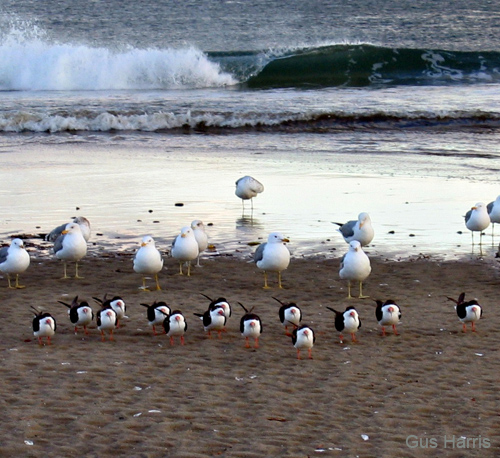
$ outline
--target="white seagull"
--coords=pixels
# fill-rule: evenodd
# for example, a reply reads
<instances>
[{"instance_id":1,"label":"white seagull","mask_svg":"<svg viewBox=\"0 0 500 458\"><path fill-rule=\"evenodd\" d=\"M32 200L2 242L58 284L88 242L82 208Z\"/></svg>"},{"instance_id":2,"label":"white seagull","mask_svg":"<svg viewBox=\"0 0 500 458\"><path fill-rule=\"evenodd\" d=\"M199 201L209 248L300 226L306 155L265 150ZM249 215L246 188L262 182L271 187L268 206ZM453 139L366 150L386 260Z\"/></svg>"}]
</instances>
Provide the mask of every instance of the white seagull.
<instances>
[{"instance_id":1,"label":"white seagull","mask_svg":"<svg viewBox=\"0 0 500 458\"><path fill-rule=\"evenodd\" d=\"M84 217L80 216L74 218L72 222L77 224L80 226L82 234L86 241L88 242L91 234L91 229L89 220ZM45 236L45 240L53 242L61 235L63 231L66 227L68 223L65 223L53 229L50 233Z\"/></svg>"},{"instance_id":2,"label":"white seagull","mask_svg":"<svg viewBox=\"0 0 500 458\"><path fill-rule=\"evenodd\" d=\"M156 247L153 237L149 236L144 236L142 240L140 248L137 251L133 259L133 268L135 272L141 274L143 278L143 286L140 288L145 291L149 291L146 285L146 275L154 275L156 283L156 290L161 290L158 278L158 273L162 270L164 261L160 252Z\"/></svg>"},{"instance_id":3,"label":"white seagull","mask_svg":"<svg viewBox=\"0 0 500 458\"><path fill-rule=\"evenodd\" d=\"M488 227L490 223L490 217L488 213L485 203L479 202L468 211L465 216L465 222L467 229L471 230L472 238L472 243L474 246L474 232L479 230L480 234L480 246L482 243L482 231Z\"/></svg>"},{"instance_id":4,"label":"white seagull","mask_svg":"<svg viewBox=\"0 0 500 458\"><path fill-rule=\"evenodd\" d=\"M64 266L64 278L68 278L66 269L68 261L73 261L76 263L75 272L75 278L83 278L78 276L78 262L87 254L87 243L82 234L80 226L75 223L69 223L58 238L54 241L54 252L57 258L63 260Z\"/></svg>"},{"instance_id":5,"label":"white seagull","mask_svg":"<svg viewBox=\"0 0 500 458\"><path fill-rule=\"evenodd\" d=\"M333 224L340 226L338 230L342 235L345 241L349 243L354 240L360 241L361 246L366 246L374 239L374 231L369 214L365 212L363 212L358 215L358 220L351 220L344 224L334 222Z\"/></svg>"},{"instance_id":6,"label":"white seagull","mask_svg":"<svg viewBox=\"0 0 500 458\"><path fill-rule=\"evenodd\" d=\"M497 196L496 200L491 202L487 205L487 210L493 227L492 228L492 235L494 235L494 224L496 223L500 223L500 195L498 196Z\"/></svg>"},{"instance_id":7,"label":"white seagull","mask_svg":"<svg viewBox=\"0 0 500 458\"><path fill-rule=\"evenodd\" d=\"M19 274L25 272L29 266L30 262L30 257L27 251L25 250L23 240L16 238L11 241L10 246L0 248L0 271L7 274L8 284L8 288L15 289L23 288L25 287L19 284ZM11 275L15 275L16 278L14 287L11 284Z\"/></svg>"},{"instance_id":8,"label":"white seagull","mask_svg":"<svg viewBox=\"0 0 500 458\"><path fill-rule=\"evenodd\" d=\"M259 181L254 178L250 176L244 176L236 181L236 188L235 192L236 196L242 199L243 209L244 211L244 200L251 200L251 208L253 212L253 198L264 191L264 186Z\"/></svg>"},{"instance_id":9,"label":"white seagull","mask_svg":"<svg viewBox=\"0 0 500 458\"><path fill-rule=\"evenodd\" d=\"M174 240L171 251L172 256L179 261L180 267L180 275L183 275L183 268L182 270L183 263L187 262L188 266L187 272L187 276L190 276L191 261L197 258L199 253L198 242L197 242L193 231L189 225L182 228L180 233Z\"/></svg>"},{"instance_id":10,"label":"white seagull","mask_svg":"<svg viewBox=\"0 0 500 458\"><path fill-rule=\"evenodd\" d=\"M200 268L200 259L201 253L207 249L208 245L208 237L205 231L204 223L200 220L195 220L191 223L191 227L194 233L196 240L198 244L198 250L199 252L197 258L197 262L196 266Z\"/></svg>"},{"instance_id":11,"label":"white seagull","mask_svg":"<svg viewBox=\"0 0 500 458\"><path fill-rule=\"evenodd\" d=\"M267 281L267 272L278 272L278 284L279 288L282 288L281 277L281 272L289 267L290 259L290 253L285 244L290 240L286 238L279 232L274 232L269 234L267 242L259 245L254 255L254 261L259 269L264 270L264 288L267 289L269 288Z\"/></svg>"},{"instance_id":12,"label":"white seagull","mask_svg":"<svg viewBox=\"0 0 500 458\"><path fill-rule=\"evenodd\" d=\"M355 240L350 242L349 246L349 250L342 258L339 273L340 278L348 281L348 298L352 298L351 293L351 282L355 281L359 282L359 298L367 297L362 295L362 282L368 277L371 272L370 260L361 247L361 243Z\"/></svg>"}]
</instances>

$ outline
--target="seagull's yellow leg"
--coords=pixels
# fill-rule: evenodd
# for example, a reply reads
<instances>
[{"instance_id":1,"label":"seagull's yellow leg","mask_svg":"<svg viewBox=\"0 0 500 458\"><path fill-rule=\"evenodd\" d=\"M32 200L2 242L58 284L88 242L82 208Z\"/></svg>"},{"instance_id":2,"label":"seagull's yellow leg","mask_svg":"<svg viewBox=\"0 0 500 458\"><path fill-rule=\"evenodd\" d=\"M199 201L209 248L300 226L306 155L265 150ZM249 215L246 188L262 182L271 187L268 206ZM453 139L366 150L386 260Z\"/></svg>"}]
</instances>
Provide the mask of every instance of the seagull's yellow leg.
<instances>
[{"instance_id":1,"label":"seagull's yellow leg","mask_svg":"<svg viewBox=\"0 0 500 458\"><path fill-rule=\"evenodd\" d=\"M278 274L278 285L280 289L283 289L281 279L281 271L279 271Z\"/></svg>"},{"instance_id":2,"label":"seagull's yellow leg","mask_svg":"<svg viewBox=\"0 0 500 458\"><path fill-rule=\"evenodd\" d=\"M370 296L366 296L362 294L362 283L360 280L359 285L359 298L367 298Z\"/></svg>"},{"instance_id":3,"label":"seagull's yellow leg","mask_svg":"<svg viewBox=\"0 0 500 458\"><path fill-rule=\"evenodd\" d=\"M179 264L180 264L180 270L179 274L182 275L183 275L182 262L181 260Z\"/></svg>"},{"instance_id":4,"label":"seagull's yellow leg","mask_svg":"<svg viewBox=\"0 0 500 458\"><path fill-rule=\"evenodd\" d=\"M63 261L63 266L64 274L62 278L65 279L69 278L67 274L67 268L66 261Z\"/></svg>"},{"instance_id":5,"label":"seagull's yellow leg","mask_svg":"<svg viewBox=\"0 0 500 458\"><path fill-rule=\"evenodd\" d=\"M19 274L16 274L16 279L15 288L18 289L22 289L26 287L24 286L19 284Z\"/></svg>"},{"instance_id":6,"label":"seagull's yellow leg","mask_svg":"<svg viewBox=\"0 0 500 458\"><path fill-rule=\"evenodd\" d=\"M348 281L348 294L347 298L350 299L352 298L351 293L351 283L349 279Z\"/></svg>"},{"instance_id":7,"label":"seagull's yellow leg","mask_svg":"<svg viewBox=\"0 0 500 458\"><path fill-rule=\"evenodd\" d=\"M187 266L188 264L187 276L190 276L190 273L191 261L188 261Z\"/></svg>"},{"instance_id":8,"label":"seagull's yellow leg","mask_svg":"<svg viewBox=\"0 0 500 458\"><path fill-rule=\"evenodd\" d=\"M75 278L81 279L79 278L85 278L80 276L79 277L78 270L78 262L76 262L75 271Z\"/></svg>"},{"instance_id":9,"label":"seagull's yellow leg","mask_svg":"<svg viewBox=\"0 0 500 458\"><path fill-rule=\"evenodd\" d=\"M158 274L155 274L156 286L156 290L161 290L161 288L159 284Z\"/></svg>"},{"instance_id":10,"label":"seagull's yellow leg","mask_svg":"<svg viewBox=\"0 0 500 458\"><path fill-rule=\"evenodd\" d=\"M10 274L7 274L8 284L8 288L11 289L16 289L11 285Z\"/></svg>"},{"instance_id":11,"label":"seagull's yellow leg","mask_svg":"<svg viewBox=\"0 0 500 458\"><path fill-rule=\"evenodd\" d=\"M264 271L264 287L262 288L267 289L271 288L268 286L267 277L267 273L268 272Z\"/></svg>"},{"instance_id":12,"label":"seagull's yellow leg","mask_svg":"<svg viewBox=\"0 0 500 458\"><path fill-rule=\"evenodd\" d=\"M144 291L151 291L147 288L146 283L146 277L143 276L142 281L143 279L143 285L141 289Z\"/></svg>"}]
</instances>

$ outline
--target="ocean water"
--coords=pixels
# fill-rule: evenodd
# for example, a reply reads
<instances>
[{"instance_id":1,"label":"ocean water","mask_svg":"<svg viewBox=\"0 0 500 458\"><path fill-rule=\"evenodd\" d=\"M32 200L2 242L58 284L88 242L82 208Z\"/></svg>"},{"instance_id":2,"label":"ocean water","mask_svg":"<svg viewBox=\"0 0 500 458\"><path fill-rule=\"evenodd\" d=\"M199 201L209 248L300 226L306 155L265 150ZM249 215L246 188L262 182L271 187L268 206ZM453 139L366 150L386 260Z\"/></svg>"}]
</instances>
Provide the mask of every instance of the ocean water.
<instances>
[{"instance_id":1,"label":"ocean water","mask_svg":"<svg viewBox=\"0 0 500 458\"><path fill-rule=\"evenodd\" d=\"M166 241L186 222L199 217L212 223L211 236L220 244L264 237L272 230L281 230L297 241L296 253L307 253L307 242L323 249L345 249L330 221L354 219L361 210L371 213L377 228L376 248L382 253L469 253L470 237L463 225L463 214L478 201L493 201L500 192L500 10L494 1L310 1L130 1L4 1L0 17L0 75L1 231L4 240L17 231L50 230L50 224L64 222L79 207L104 237L141 238L144 232L161 232ZM234 193L234 180L249 173L264 182L266 191L256 199L254 214L248 219ZM141 216L154 206L156 219ZM181 210L173 205L177 200L188 203Z\"/></svg>"}]
</instances>

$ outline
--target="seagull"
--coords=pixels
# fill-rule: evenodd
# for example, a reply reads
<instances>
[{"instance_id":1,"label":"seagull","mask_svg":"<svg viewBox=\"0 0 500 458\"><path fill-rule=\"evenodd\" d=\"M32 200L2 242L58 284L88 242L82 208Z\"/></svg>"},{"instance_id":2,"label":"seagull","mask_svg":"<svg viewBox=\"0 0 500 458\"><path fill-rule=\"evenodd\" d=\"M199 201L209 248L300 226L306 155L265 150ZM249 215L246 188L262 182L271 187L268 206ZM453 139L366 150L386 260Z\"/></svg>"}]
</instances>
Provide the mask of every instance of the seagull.
<instances>
[{"instance_id":1,"label":"seagull","mask_svg":"<svg viewBox=\"0 0 500 458\"><path fill-rule=\"evenodd\" d=\"M163 267L163 259L160 251L156 248L154 239L150 236L144 236L142 240L140 248L137 251L133 259L133 268L135 272L141 274L143 277L143 286L140 288L145 291L150 291L146 286L146 275L154 275L156 283L156 290L161 290L158 278L158 274Z\"/></svg>"},{"instance_id":2,"label":"seagull","mask_svg":"<svg viewBox=\"0 0 500 458\"><path fill-rule=\"evenodd\" d=\"M236 196L242 199L243 209L244 211L244 200L251 200L251 208L253 212L253 198L264 191L264 186L258 181L254 178L250 176L244 176L236 181L236 188L235 192Z\"/></svg>"},{"instance_id":3,"label":"seagull","mask_svg":"<svg viewBox=\"0 0 500 458\"><path fill-rule=\"evenodd\" d=\"M109 331L110 340L114 340L113 337L113 331L116 327L117 323L117 317L116 312L112 309L110 305L106 305L101 308L97 313L97 327L101 334L101 339L104 343L105 339L105 330Z\"/></svg>"},{"instance_id":4,"label":"seagull","mask_svg":"<svg viewBox=\"0 0 500 458\"><path fill-rule=\"evenodd\" d=\"M306 325L302 325L297 328L293 330L292 337L292 342L294 346L297 350L297 359L301 359L300 356L300 351L307 349L309 358L312 359L312 348L315 342L315 335L313 329Z\"/></svg>"},{"instance_id":5,"label":"seagull","mask_svg":"<svg viewBox=\"0 0 500 458\"><path fill-rule=\"evenodd\" d=\"M19 274L25 272L29 266L30 262L30 257L27 251L25 250L23 240L16 238L11 241L10 246L0 248L0 271L7 274L8 284L8 288L15 289L25 288L19 284ZM10 275L16 275L15 285L12 287Z\"/></svg>"},{"instance_id":6,"label":"seagull","mask_svg":"<svg viewBox=\"0 0 500 458\"><path fill-rule=\"evenodd\" d=\"M278 312L280 321L285 328L285 333L288 337L292 335L288 330L288 326L293 326L291 327L296 328L299 326L302 319L302 313L300 308L293 302L289 303L284 303L275 297L272 298L281 304Z\"/></svg>"},{"instance_id":7,"label":"seagull","mask_svg":"<svg viewBox=\"0 0 500 458\"><path fill-rule=\"evenodd\" d=\"M96 297L93 297L94 300L101 305L102 308L111 308L115 312L116 316L116 328L119 328L119 320L123 318L129 318L125 315L126 311L126 305L124 300L120 296L115 296L111 299L107 299L107 293L102 300Z\"/></svg>"},{"instance_id":8,"label":"seagull","mask_svg":"<svg viewBox=\"0 0 500 458\"><path fill-rule=\"evenodd\" d=\"M471 323L472 332L476 332L475 322L479 320L482 316L482 308L476 299L469 301L465 302L465 293L461 293L458 300L448 297L447 298L452 301L456 304L455 308L460 321L463 323L463 332L466 332L466 324Z\"/></svg>"},{"instance_id":9,"label":"seagull","mask_svg":"<svg viewBox=\"0 0 500 458\"><path fill-rule=\"evenodd\" d=\"M369 258L364 252L359 241L354 240L349 243L349 250L342 258L339 273L340 278L348 281L348 298L352 298L351 293L351 281L359 281L359 298L364 298L369 296L363 296L362 291L362 282L368 277L371 272L371 267Z\"/></svg>"},{"instance_id":10,"label":"seagull","mask_svg":"<svg viewBox=\"0 0 500 458\"><path fill-rule=\"evenodd\" d=\"M90 223L88 219L84 217L75 217L72 222L77 224L80 226L82 234L86 241L88 242L91 234ZM53 229L50 233L45 236L45 241L55 242L56 239L60 236L67 225L67 222Z\"/></svg>"},{"instance_id":11,"label":"seagull","mask_svg":"<svg viewBox=\"0 0 500 458\"><path fill-rule=\"evenodd\" d=\"M51 337L54 336L57 326L56 321L50 313L46 312L41 312L33 307L32 308L35 313L35 316L32 322L32 325L34 336L38 338L39 344L42 345L42 338L45 337L47 338L47 344L50 345L51 343Z\"/></svg>"},{"instance_id":12,"label":"seagull","mask_svg":"<svg viewBox=\"0 0 500 458\"><path fill-rule=\"evenodd\" d=\"M483 202L479 202L468 211L465 216L465 222L467 229L471 230L472 236L472 243L474 246L474 232L479 230L480 234L480 246L482 243L482 231L488 227L490 223L490 217L488 213L487 208Z\"/></svg>"},{"instance_id":13,"label":"seagull","mask_svg":"<svg viewBox=\"0 0 500 458\"><path fill-rule=\"evenodd\" d=\"M354 240L360 241L361 246L366 246L374 239L374 230L372 226L371 219L368 213L363 212L358 215L358 220L351 220L344 224L334 222L333 224L340 226L338 230L342 235L345 241L349 243Z\"/></svg>"},{"instance_id":14,"label":"seagull","mask_svg":"<svg viewBox=\"0 0 500 458\"><path fill-rule=\"evenodd\" d=\"M91 307L89 306L88 302L84 301L78 302L78 295L73 300L71 304L66 303L61 301L57 301L69 308L68 313L71 322L74 326L74 331L77 335L77 327L82 326L86 335L89 335L87 327L92 321L94 317L94 314Z\"/></svg>"},{"instance_id":15,"label":"seagull","mask_svg":"<svg viewBox=\"0 0 500 458\"><path fill-rule=\"evenodd\" d=\"M252 314L253 309L247 310L240 302L239 305L245 310L245 315L241 318L240 323L240 331L246 341L245 346L246 348L250 348L249 338L254 338L254 348L258 348L259 346L258 340L263 330L262 322L259 316L253 313Z\"/></svg>"},{"instance_id":16,"label":"seagull","mask_svg":"<svg viewBox=\"0 0 500 458\"><path fill-rule=\"evenodd\" d=\"M183 315L180 310L175 310L168 316L163 320L163 325L165 332L170 339L170 344L173 345L174 343L174 336L180 336L181 345L185 345L184 335L186 331L188 326L186 321Z\"/></svg>"},{"instance_id":17,"label":"seagull","mask_svg":"<svg viewBox=\"0 0 500 458\"><path fill-rule=\"evenodd\" d=\"M165 318L170 315L171 311L166 302L162 301L157 302L155 301L151 305L143 303L139 304L147 308L147 315L148 323L152 328L154 335L157 335L155 327L157 325L163 324Z\"/></svg>"},{"instance_id":18,"label":"seagull","mask_svg":"<svg viewBox=\"0 0 500 458\"><path fill-rule=\"evenodd\" d=\"M278 273L278 284L279 288L282 288L281 277L281 272L287 269L290 262L290 253L285 244L290 240L286 238L279 232L272 232L268 237L267 242L260 244L254 254L254 260L258 268L264 271L264 289L268 289L267 276L268 271Z\"/></svg>"},{"instance_id":19,"label":"seagull","mask_svg":"<svg viewBox=\"0 0 500 458\"><path fill-rule=\"evenodd\" d=\"M389 299L384 302L380 300L375 300L376 304L377 304L375 312L378 323L382 328L382 335L385 336L386 335L385 326L391 325L393 329L395 335L399 335L396 329L396 325L399 324L401 317L401 312L400 308L394 301Z\"/></svg>"},{"instance_id":20,"label":"seagull","mask_svg":"<svg viewBox=\"0 0 500 458\"><path fill-rule=\"evenodd\" d=\"M185 261L188 265L187 276L190 276L190 272L191 262L198 257L199 253L198 243L195 238L194 231L188 226L182 228L180 233L174 240L171 251L172 256L180 262L180 275L183 275L183 271L182 266Z\"/></svg>"},{"instance_id":21,"label":"seagull","mask_svg":"<svg viewBox=\"0 0 500 458\"><path fill-rule=\"evenodd\" d=\"M347 307L344 312L339 312L332 308L327 306L326 308L334 312L335 314L335 320L334 324L336 329L340 334L340 343L343 343L343 337L342 332L348 332L351 336L352 342L357 342L355 334L361 326L361 321L358 314L357 310L352 306Z\"/></svg>"},{"instance_id":22,"label":"seagull","mask_svg":"<svg viewBox=\"0 0 500 458\"><path fill-rule=\"evenodd\" d=\"M212 299L208 296L202 293L201 294L201 295L208 299L210 301L211 301L208 307L208 310L212 310L216 307L222 307L224 310L224 315L225 315L227 319L231 317L232 311L231 307L229 303L224 297L220 297L214 300Z\"/></svg>"},{"instance_id":23,"label":"seagull","mask_svg":"<svg viewBox=\"0 0 500 458\"><path fill-rule=\"evenodd\" d=\"M78 262L87 254L87 243L83 236L79 225L75 223L69 223L58 238L54 241L54 252L57 258L63 260L64 266L64 278L68 278L66 269L68 261L76 261L75 274L75 278L83 278L78 276Z\"/></svg>"},{"instance_id":24,"label":"seagull","mask_svg":"<svg viewBox=\"0 0 500 458\"><path fill-rule=\"evenodd\" d=\"M198 244L198 250L199 252L197 258L197 262L196 266L200 268L200 259L201 253L207 249L208 245L208 237L205 231L204 223L200 220L194 220L191 224L191 228L194 232L195 238Z\"/></svg>"},{"instance_id":25,"label":"seagull","mask_svg":"<svg viewBox=\"0 0 500 458\"><path fill-rule=\"evenodd\" d=\"M487 210L493 227L492 228L492 236L494 233L494 224L496 223L500 223L500 195L498 196L497 196L496 200L491 202L487 205Z\"/></svg>"},{"instance_id":26,"label":"seagull","mask_svg":"<svg viewBox=\"0 0 500 458\"><path fill-rule=\"evenodd\" d=\"M202 314L194 313L194 315L200 317L202 321L204 326L204 330L208 332L208 336L211 337L211 331L214 330L218 332L219 339L221 338L221 334L224 329L227 319L225 315L223 307L218 306L206 311Z\"/></svg>"}]
</instances>

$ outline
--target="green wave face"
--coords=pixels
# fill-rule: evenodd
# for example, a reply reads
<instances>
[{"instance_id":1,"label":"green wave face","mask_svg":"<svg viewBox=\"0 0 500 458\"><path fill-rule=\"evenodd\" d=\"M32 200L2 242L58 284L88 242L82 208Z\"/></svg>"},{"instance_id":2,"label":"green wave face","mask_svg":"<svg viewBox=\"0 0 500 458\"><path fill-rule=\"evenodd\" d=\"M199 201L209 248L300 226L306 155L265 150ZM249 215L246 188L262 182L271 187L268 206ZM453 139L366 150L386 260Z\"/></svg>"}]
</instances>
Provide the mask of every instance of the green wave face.
<instances>
[{"instance_id":1,"label":"green wave face","mask_svg":"<svg viewBox=\"0 0 500 458\"><path fill-rule=\"evenodd\" d=\"M428 85L467 84L494 82L500 81L500 52L455 52L443 50L413 49L394 49L362 44L360 45L336 45L278 53L228 53L209 56L218 61L223 69L229 72L244 85L251 88L309 87L351 87L413 85Z\"/></svg>"}]
</instances>

